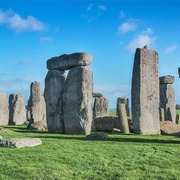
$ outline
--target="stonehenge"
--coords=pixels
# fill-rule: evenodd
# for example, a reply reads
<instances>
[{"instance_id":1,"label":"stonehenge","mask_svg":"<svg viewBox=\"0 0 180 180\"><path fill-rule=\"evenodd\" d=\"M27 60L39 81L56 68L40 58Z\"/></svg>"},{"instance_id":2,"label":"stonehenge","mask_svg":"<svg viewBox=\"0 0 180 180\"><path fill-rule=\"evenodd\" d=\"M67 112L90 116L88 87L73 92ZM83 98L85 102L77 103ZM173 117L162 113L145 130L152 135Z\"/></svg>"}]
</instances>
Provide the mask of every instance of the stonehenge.
<instances>
[{"instance_id":1,"label":"stonehenge","mask_svg":"<svg viewBox=\"0 0 180 180\"><path fill-rule=\"evenodd\" d=\"M90 134L91 130L92 116L92 98L93 88L92 69L88 66L92 61L92 56L84 52L70 54L69 55L65 54L58 57L54 57L48 60L47 61L47 66L48 72L45 81L45 96L47 117L47 121L48 131L53 132L72 134ZM67 78L65 74L65 70L69 70Z\"/></svg>"},{"instance_id":2,"label":"stonehenge","mask_svg":"<svg viewBox=\"0 0 180 180\"><path fill-rule=\"evenodd\" d=\"M28 108L30 116L32 116L34 120L34 122L42 120L46 121L46 106L44 98L44 91L41 90L40 83L35 81L36 82L32 82L30 88L30 96L28 102Z\"/></svg>"},{"instance_id":3,"label":"stonehenge","mask_svg":"<svg viewBox=\"0 0 180 180\"><path fill-rule=\"evenodd\" d=\"M117 102L116 111L116 115L118 115L118 109L120 104L125 104L126 111L128 118L130 115L129 103L129 99L128 98L124 98L118 97Z\"/></svg>"},{"instance_id":4,"label":"stonehenge","mask_svg":"<svg viewBox=\"0 0 180 180\"><path fill-rule=\"evenodd\" d=\"M160 134L159 113L159 86L158 63L158 53L155 51L151 50L150 51L146 45L144 48L137 48L135 53L133 70L132 77L131 99L132 107L132 113L133 123L134 133L137 134Z\"/></svg>"},{"instance_id":5,"label":"stonehenge","mask_svg":"<svg viewBox=\"0 0 180 180\"><path fill-rule=\"evenodd\" d=\"M26 119L26 110L24 96L23 94L10 94L9 99L9 124L12 125L17 125L25 123Z\"/></svg>"},{"instance_id":6,"label":"stonehenge","mask_svg":"<svg viewBox=\"0 0 180 180\"><path fill-rule=\"evenodd\" d=\"M0 93L0 125L7 125L8 124L9 114L8 102L8 98L6 94L7 93Z\"/></svg>"},{"instance_id":7,"label":"stonehenge","mask_svg":"<svg viewBox=\"0 0 180 180\"><path fill-rule=\"evenodd\" d=\"M174 124L176 119L175 102L175 93L172 85L174 81L174 76L163 76L159 78L160 82L160 102L159 107L164 109L164 119L170 121L174 122Z\"/></svg>"}]
</instances>

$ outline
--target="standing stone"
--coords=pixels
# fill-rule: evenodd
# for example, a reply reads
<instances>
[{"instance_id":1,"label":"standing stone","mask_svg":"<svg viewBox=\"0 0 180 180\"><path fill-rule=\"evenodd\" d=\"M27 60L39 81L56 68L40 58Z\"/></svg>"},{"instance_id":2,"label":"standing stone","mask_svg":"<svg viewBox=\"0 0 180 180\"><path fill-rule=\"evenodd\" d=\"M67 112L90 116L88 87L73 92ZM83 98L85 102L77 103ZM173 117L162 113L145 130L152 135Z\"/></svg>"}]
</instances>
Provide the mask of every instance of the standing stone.
<instances>
[{"instance_id":1,"label":"standing stone","mask_svg":"<svg viewBox=\"0 0 180 180\"><path fill-rule=\"evenodd\" d=\"M118 116L120 120L120 122L121 132L125 134L129 134L129 126L127 116L126 109L126 105L121 103L119 103L117 111L118 112Z\"/></svg>"},{"instance_id":2,"label":"standing stone","mask_svg":"<svg viewBox=\"0 0 180 180\"><path fill-rule=\"evenodd\" d=\"M180 115L178 113L176 116L176 124L179 124L180 126Z\"/></svg>"},{"instance_id":3,"label":"standing stone","mask_svg":"<svg viewBox=\"0 0 180 180\"><path fill-rule=\"evenodd\" d=\"M159 87L158 66L158 53L155 51L150 50L147 48L137 48L135 54L133 71L132 84L131 94L132 102L132 111L133 123L134 133L139 134L159 134L160 132L159 117Z\"/></svg>"},{"instance_id":4,"label":"standing stone","mask_svg":"<svg viewBox=\"0 0 180 180\"><path fill-rule=\"evenodd\" d=\"M50 70L47 74L46 78L45 79L45 97L46 105L47 121L48 131L50 132L54 132L63 133L64 131L63 109L63 107L62 102L63 104L62 95L63 93L65 80L66 76L65 71L55 70Z\"/></svg>"},{"instance_id":5,"label":"standing stone","mask_svg":"<svg viewBox=\"0 0 180 180\"><path fill-rule=\"evenodd\" d=\"M25 104L24 95L20 94L10 94L9 99L9 124L13 125L17 125L22 124L25 122L26 122L26 109Z\"/></svg>"},{"instance_id":6,"label":"standing stone","mask_svg":"<svg viewBox=\"0 0 180 180\"><path fill-rule=\"evenodd\" d=\"M0 125L7 125L8 123L9 116L8 101L7 95L4 93L0 93Z\"/></svg>"},{"instance_id":7,"label":"standing stone","mask_svg":"<svg viewBox=\"0 0 180 180\"><path fill-rule=\"evenodd\" d=\"M34 122L42 120L46 120L46 107L44 97L44 93L41 89L40 87L40 83L35 81L31 83L30 92L30 97L28 103L28 108L30 112L30 114L32 114L34 121Z\"/></svg>"},{"instance_id":8,"label":"standing stone","mask_svg":"<svg viewBox=\"0 0 180 180\"><path fill-rule=\"evenodd\" d=\"M81 66L73 68L72 68L69 72L66 80L63 95L63 105L64 117L65 133L72 134L90 134L91 130L92 116L92 95L93 89L92 70L87 66Z\"/></svg>"},{"instance_id":9,"label":"standing stone","mask_svg":"<svg viewBox=\"0 0 180 180\"><path fill-rule=\"evenodd\" d=\"M108 101L105 97L101 97L97 98L96 96L94 103L93 110L93 119L97 117L99 117L108 116L109 114L109 105Z\"/></svg>"},{"instance_id":10,"label":"standing stone","mask_svg":"<svg viewBox=\"0 0 180 180\"><path fill-rule=\"evenodd\" d=\"M162 76L164 77L160 77L160 108L164 108L165 120L171 121L175 123L176 118L175 115L176 117L175 100L175 93L172 85L174 81L174 76Z\"/></svg>"},{"instance_id":11,"label":"standing stone","mask_svg":"<svg viewBox=\"0 0 180 180\"><path fill-rule=\"evenodd\" d=\"M161 108L159 109L160 113L160 121L165 121L165 119L164 108Z\"/></svg>"},{"instance_id":12,"label":"standing stone","mask_svg":"<svg viewBox=\"0 0 180 180\"><path fill-rule=\"evenodd\" d=\"M119 103L120 104L125 104L126 111L128 118L130 115L129 103L129 99L128 98L124 98L118 97L117 101L116 114L117 116L118 114Z\"/></svg>"},{"instance_id":13,"label":"standing stone","mask_svg":"<svg viewBox=\"0 0 180 180\"><path fill-rule=\"evenodd\" d=\"M178 68L178 69L179 79L180 77L180 68Z\"/></svg>"}]
</instances>

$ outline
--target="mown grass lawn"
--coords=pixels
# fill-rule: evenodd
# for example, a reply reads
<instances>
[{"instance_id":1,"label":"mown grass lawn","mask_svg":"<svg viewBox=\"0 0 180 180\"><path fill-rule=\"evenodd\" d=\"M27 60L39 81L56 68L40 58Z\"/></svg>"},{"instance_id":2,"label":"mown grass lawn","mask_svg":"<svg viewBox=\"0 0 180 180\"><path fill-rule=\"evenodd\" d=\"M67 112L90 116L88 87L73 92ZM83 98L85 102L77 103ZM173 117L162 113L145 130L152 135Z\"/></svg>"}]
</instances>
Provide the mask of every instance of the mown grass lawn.
<instances>
[{"instance_id":1,"label":"mown grass lawn","mask_svg":"<svg viewBox=\"0 0 180 180\"><path fill-rule=\"evenodd\" d=\"M140 179L145 180L149 179L178 180L180 179L180 138L176 137L162 136L144 136L129 134L131 135L109 134L109 138L104 140L87 140L85 135L70 135L52 134L45 131L32 132L25 129L25 126L7 126L6 128L16 131L13 133L0 133L4 138L23 137L37 137L42 140L43 144L37 147L16 149L10 148L0 148L0 179L5 180L17 179L19 180L24 179L31 180L42 179L46 180L81 179L90 179L94 180L99 179L107 179L138 180Z\"/></svg>"}]
</instances>

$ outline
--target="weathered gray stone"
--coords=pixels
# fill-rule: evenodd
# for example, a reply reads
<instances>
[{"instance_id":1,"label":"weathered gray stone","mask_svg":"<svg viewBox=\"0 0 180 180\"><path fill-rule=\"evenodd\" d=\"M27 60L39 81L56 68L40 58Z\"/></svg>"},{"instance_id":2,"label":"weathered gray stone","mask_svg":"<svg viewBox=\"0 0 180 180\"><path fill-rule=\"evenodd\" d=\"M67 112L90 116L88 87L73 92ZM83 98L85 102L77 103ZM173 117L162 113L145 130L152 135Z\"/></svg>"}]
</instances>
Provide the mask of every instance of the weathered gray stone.
<instances>
[{"instance_id":1,"label":"weathered gray stone","mask_svg":"<svg viewBox=\"0 0 180 180\"><path fill-rule=\"evenodd\" d=\"M120 119L120 123L121 131L123 134L129 134L129 126L127 116L125 104L119 103L118 106L117 110L119 119Z\"/></svg>"},{"instance_id":2,"label":"weathered gray stone","mask_svg":"<svg viewBox=\"0 0 180 180\"><path fill-rule=\"evenodd\" d=\"M112 131L114 127L115 128L120 129L120 122L118 117L106 116L102 117L98 117L94 119L94 124L95 130L100 131Z\"/></svg>"},{"instance_id":3,"label":"weathered gray stone","mask_svg":"<svg viewBox=\"0 0 180 180\"><path fill-rule=\"evenodd\" d=\"M35 81L31 83L30 92L30 97L28 103L28 108L34 119L34 122L42 120L46 120L46 106L44 98L44 91L41 90L40 83Z\"/></svg>"},{"instance_id":4,"label":"weathered gray stone","mask_svg":"<svg viewBox=\"0 0 180 180\"><path fill-rule=\"evenodd\" d=\"M159 112L160 110L160 121L165 121L165 117L164 108L160 108Z\"/></svg>"},{"instance_id":5,"label":"weathered gray stone","mask_svg":"<svg viewBox=\"0 0 180 180\"><path fill-rule=\"evenodd\" d=\"M139 134L159 134L160 132L159 117L159 87L158 66L158 53L155 51L149 50L145 48L137 48L135 54L133 71L132 84L131 95L132 101L132 109L133 125L134 133Z\"/></svg>"},{"instance_id":6,"label":"weathered gray stone","mask_svg":"<svg viewBox=\"0 0 180 180\"><path fill-rule=\"evenodd\" d=\"M91 130L92 116L92 95L93 89L92 70L87 66L81 66L73 68L69 71L65 84L63 95L63 105L64 117L65 133L72 134L80 134L84 133L86 134L90 134Z\"/></svg>"},{"instance_id":7,"label":"weathered gray stone","mask_svg":"<svg viewBox=\"0 0 180 180\"><path fill-rule=\"evenodd\" d=\"M0 139L0 147L15 148L30 147L38 146L38 145L42 144L42 141L38 138L15 138L11 139Z\"/></svg>"},{"instance_id":8,"label":"weathered gray stone","mask_svg":"<svg viewBox=\"0 0 180 180\"><path fill-rule=\"evenodd\" d=\"M108 116L109 114L109 105L108 100L104 97L97 98L96 96L94 103L93 110L93 119L97 117L99 117Z\"/></svg>"},{"instance_id":9,"label":"weathered gray stone","mask_svg":"<svg viewBox=\"0 0 180 180\"><path fill-rule=\"evenodd\" d=\"M96 140L100 139L104 139L108 138L108 134L106 133L92 133L86 136L87 139L98 139Z\"/></svg>"},{"instance_id":10,"label":"weathered gray stone","mask_svg":"<svg viewBox=\"0 0 180 180\"><path fill-rule=\"evenodd\" d=\"M126 111L128 118L130 115L129 103L129 99L128 98L124 98L118 97L117 102L116 111L116 115L118 115L118 110L117 110L119 106L119 104L125 104Z\"/></svg>"},{"instance_id":11,"label":"weathered gray stone","mask_svg":"<svg viewBox=\"0 0 180 180\"><path fill-rule=\"evenodd\" d=\"M26 109L25 104L24 95L20 94L10 94L9 99L9 124L13 125L17 125L22 124L26 122Z\"/></svg>"},{"instance_id":12,"label":"weathered gray stone","mask_svg":"<svg viewBox=\"0 0 180 180\"><path fill-rule=\"evenodd\" d=\"M179 124L180 126L180 115L178 113L176 116L176 124Z\"/></svg>"},{"instance_id":13,"label":"weathered gray stone","mask_svg":"<svg viewBox=\"0 0 180 180\"><path fill-rule=\"evenodd\" d=\"M63 101L62 96L64 88L65 80L66 76L65 71L54 70L50 70L47 74L46 78L45 79L45 99L46 103L47 121L48 131L51 132L55 132L62 133L64 132L64 128L63 109Z\"/></svg>"},{"instance_id":14,"label":"weathered gray stone","mask_svg":"<svg viewBox=\"0 0 180 180\"><path fill-rule=\"evenodd\" d=\"M0 93L0 125L7 125L9 120L9 114L8 103L8 99L6 94L4 93Z\"/></svg>"},{"instance_id":15,"label":"weathered gray stone","mask_svg":"<svg viewBox=\"0 0 180 180\"><path fill-rule=\"evenodd\" d=\"M178 68L178 69L179 79L180 77L180 68Z\"/></svg>"},{"instance_id":16,"label":"weathered gray stone","mask_svg":"<svg viewBox=\"0 0 180 180\"><path fill-rule=\"evenodd\" d=\"M175 77L173 76L167 75L169 76L164 76L160 77L159 82L160 80L160 84L173 84L175 79Z\"/></svg>"},{"instance_id":17,"label":"weathered gray stone","mask_svg":"<svg viewBox=\"0 0 180 180\"><path fill-rule=\"evenodd\" d=\"M97 92L98 93L93 92L93 98L99 98L104 96L102 94Z\"/></svg>"},{"instance_id":18,"label":"weathered gray stone","mask_svg":"<svg viewBox=\"0 0 180 180\"><path fill-rule=\"evenodd\" d=\"M165 119L166 120L167 120L171 121L175 123L176 110L175 109L175 94L172 84L160 84L160 103L159 107L164 109Z\"/></svg>"},{"instance_id":19,"label":"weathered gray stone","mask_svg":"<svg viewBox=\"0 0 180 180\"><path fill-rule=\"evenodd\" d=\"M54 57L48 60L47 61L47 69L50 70L55 69L64 70L68 70L74 67L79 66L85 66L89 65L92 61L92 56L84 52L78 52L80 53L66 54L62 55L58 57Z\"/></svg>"},{"instance_id":20,"label":"weathered gray stone","mask_svg":"<svg viewBox=\"0 0 180 180\"><path fill-rule=\"evenodd\" d=\"M30 125L29 128L31 130L47 130L47 125L46 121L42 120L41 121L37 121Z\"/></svg>"}]
</instances>

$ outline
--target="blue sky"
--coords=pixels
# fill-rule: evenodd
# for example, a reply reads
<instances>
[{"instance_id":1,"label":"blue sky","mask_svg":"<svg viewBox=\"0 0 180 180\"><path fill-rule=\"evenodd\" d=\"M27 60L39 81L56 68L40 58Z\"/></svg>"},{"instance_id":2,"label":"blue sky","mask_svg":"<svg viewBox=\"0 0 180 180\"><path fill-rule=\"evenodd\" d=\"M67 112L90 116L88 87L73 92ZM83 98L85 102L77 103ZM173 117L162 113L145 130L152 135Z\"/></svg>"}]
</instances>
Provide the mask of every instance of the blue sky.
<instances>
[{"instance_id":1,"label":"blue sky","mask_svg":"<svg viewBox=\"0 0 180 180\"><path fill-rule=\"evenodd\" d=\"M111 108L116 107L116 101L118 97L130 97L132 72L135 48L148 44L149 48L158 52L159 56L159 76L170 75L175 75L175 81L174 86L176 97L176 103L180 103L180 80L177 72L180 65L180 0L143 0L70 0L0 0L0 92L5 92L9 95L11 93L24 93L26 100L29 98L30 87L30 83L34 81L40 82L43 90L44 86L44 79L47 73L46 64L46 60L52 57L77 52L87 52L93 56L93 63L89 66L93 69L94 91L103 93L109 101Z\"/></svg>"}]
</instances>

